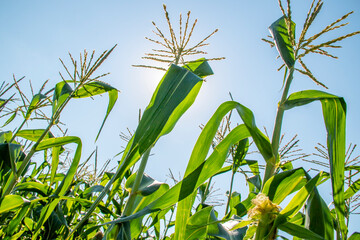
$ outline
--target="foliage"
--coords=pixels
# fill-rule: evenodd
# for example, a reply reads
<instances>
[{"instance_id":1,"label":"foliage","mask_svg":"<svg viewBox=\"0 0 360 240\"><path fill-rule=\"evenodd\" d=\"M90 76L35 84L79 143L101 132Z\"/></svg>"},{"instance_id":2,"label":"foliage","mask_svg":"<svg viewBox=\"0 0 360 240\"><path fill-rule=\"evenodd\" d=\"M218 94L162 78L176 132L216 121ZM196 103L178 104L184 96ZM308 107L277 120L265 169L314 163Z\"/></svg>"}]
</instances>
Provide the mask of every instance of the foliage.
<instances>
[{"instance_id":1,"label":"foliage","mask_svg":"<svg viewBox=\"0 0 360 240\"><path fill-rule=\"evenodd\" d=\"M12 85L4 83L0 86L2 129L22 118L14 131L2 130L0 134L0 239L230 239L275 239L285 232L297 239L358 239L359 233L348 236L349 215L357 210L360 185L357 175L360 171L358 157L350 158L356 147L345 148L346 103L343 98L326 92L315 90L303 90L289 94L295 71L305 75L319 85L327 87L315 77L304 62L304 58L312 53L337 58L325 49L341 47L334 44L360 33L355 32L320 43L314 43L322 35L345 26L343 22L351 13L347 14L330 24L317 34L307 38L308 31L324 3L320 0L312 2L299 38L295 38L296 25L292 20L292 13L289 0L285 10L280 0L279 4L283 16L270 25L270 39L262 39L276 48L283 63L280 68L285 72L283 93L278 106L272 140L257 127L254 114L249 108L233 100L222 103L202 129L190 157L184 176L172 186L154 179L145 173L146 164L151 160L151 150L160 138L172 131L178 121L196 99L205 78L214 73L207 61L221 58L185 60L185 57L207 53L198 49L207 45L207 41L217 30L192 47L188 47L197 19L190 28L189 11L184 28L180 14L179 37L175 33L165 6L165 17L169 27L170 39L154 24L159 40L147 39L165 48L148 54L145 59L168 64L166 68L155 66L137 65L166 71L141 118L135 132L129 137L125 150L121 153L118 168L113 171L105 168L91 170L87 164L93 158L98 162L97 149L82 163L82 142L79 137L69 136L62 130L61 113L72 99L93 97L102 94L108 94L109 100L104 119L99 129L97 140L117 100L119 91L107 83L99 80L108 74L94 75L98 69L115 48L105 51L96 59L94 51L90 56L85 50L77 61L70 54L73 70L69 69L62 61L67 77L60 74L62 80L45 92L46 81L37 93L28 98L21 89L20 83L23 79L15 79ZM281 132L284 113L288 110L308 104L315 101L320 101L327 134L327 145L319 147L317 155L325 159L326 163L312 161L325 167L312 177L305 168L294 168L292 162L310 155L301 153L296 136L280 148L284 136ZM209 200L211 193L211 180L231 171L231 177L224 217L220 219L219 214ZM331 179L333 204L328 206L316 187ZM245 177L248 190L246 198L233 189L234 176L239 173ZM25 129L28 121L45 121L48 126L43 129ZM233 128L231 118L236 112L242 121ZM262 156L255 160L249 158L253 148ZM68 145L72 145L73 151L69 151ZM138 169L133 166L140 161ZM302 69L295 68L298 63Z\"/></svg>"}]
</instances>

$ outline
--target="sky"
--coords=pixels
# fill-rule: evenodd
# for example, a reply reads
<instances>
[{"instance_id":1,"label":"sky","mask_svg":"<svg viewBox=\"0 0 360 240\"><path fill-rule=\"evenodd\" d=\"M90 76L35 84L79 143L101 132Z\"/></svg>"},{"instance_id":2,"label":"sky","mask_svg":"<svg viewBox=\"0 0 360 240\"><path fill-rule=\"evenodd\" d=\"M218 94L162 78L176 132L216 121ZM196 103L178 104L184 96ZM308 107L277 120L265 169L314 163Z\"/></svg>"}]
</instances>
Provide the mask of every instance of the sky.
<instances>
[{"instance_id":1,"label":"sky","mask_svg":"<svg viewBox=\"0 0 360 240\"><path fill-rule=\"evenodd\" d=\"M277 103L281 96L283 72L276 71L282 64L275 49L260 40L269 35L268 26L282 15L276 0L232 1L216 1L212 0L184 1L159 0L119 1L111 0L45 1L5 0L0 2L0 80L11 82L13 74L18 78L25 76L26 80L22 84L25 90L28 86L26 81L31 80L34 89L39 89L43 82L49 79L48 89L60 81L59 71L65 73L59 58L69 65L69 52L76 57L85 49L90 52L95 49L98 54L118 44L114 51L98 71L99 74L110 72L103 80L121 91L117 102L104 127L99 140L95 143L95 138L104 116L108 100L106 95L89 99L73 100L65 110L60 120L68 127L68 134L81 137L83 144L83 161L98 146L100 163L112 158L111 167L116 165L119 159L113 158L126 144L119 136L121 132L134 131L137 125L139 109L145 109L157 84L161 79L163 72L151 69L133 68L132 64L152 64L140 58L156 46L144 38L146 36L154 38L152 20L166 33L167 28L161 4L166 4L172 21L176 27L180 12L184 15L191 10L191 20L198 19L191 43L196 43L216 29L220 29L210 40L210 46L203 49L209 53L207 57L226 57L223 61L209 62L215 74L207 78L195 102L178 123L173 131L160 139L154 148L145 172L157 180L169 182L169 168L176 176L183 174L195 142L201 131L199 126L206 123L221 103L230 99L229 91L235 100L248 107L254 112L257 124L261 130L264 126L271 135L275 117ZM329 87L327 92L344 97L347 104L347 143L359 144L360 100L360 58L359 35L342 42L343 49L336 49L330 52L340 57L336 60L312 55L304 59L315 76ZM301 146L305 153L312 153L317 143L327 144L320 102L311 104L285 112L283 131L289 141L297 133ZM348 18L350 24L343 29L330 34L321 40L326 40L355 31L360 30L360 2L356 0L339 1L335 0L326 0L321 12L310 30L310 34L317 33L331 22L351 11L355 13ZM292 7L293 19L297 24L296 36L299 35L311 1L294 1ZM290 92L308 89L326 90L314 84L309 78L296 74ZM229 178L216 180L222 196L228 188ZM235 185L239 192L245 186L239 177ZM40 127L35 123L29 123L28 128ZM298 166L309 166L302 162L297 162ZM233 124L239 122L239 118L233 118ZM360 154L358 149L356 155Z\"/></svg>"}]
</instances>

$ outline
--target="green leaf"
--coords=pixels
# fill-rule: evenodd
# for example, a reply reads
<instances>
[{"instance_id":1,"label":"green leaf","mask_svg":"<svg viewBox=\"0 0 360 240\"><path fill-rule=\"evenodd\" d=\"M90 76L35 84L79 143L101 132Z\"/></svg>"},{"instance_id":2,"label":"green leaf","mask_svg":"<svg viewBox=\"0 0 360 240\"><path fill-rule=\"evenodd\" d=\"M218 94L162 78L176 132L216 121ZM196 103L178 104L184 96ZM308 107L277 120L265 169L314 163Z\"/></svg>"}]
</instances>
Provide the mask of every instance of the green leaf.
<instances>
[{"instance_id":1,"label":"green leaf","mask_svg":"<svg viewBox=\"0 0 360 240\"><path fill-rule=\"evenodd\" d=\"M290 222L286 222L286 223L279 225L279 229L292 235L303 239L316 240L325 240L324 238L309 230L301 226Z\"/></svg>"},{"instance_id":2,"label":"green leaf","mask_svg":"<svg viewBox=\"0 0 360 240\"><path fill-rule=\"evenodd\" d=\"M16 110L12 115L11 113L11 115L1 127L2 128L6 126L12 122L15 118L17 114Z\"/></svg>"},{"instance_id":3,"label":"green leaf","mask_svg":"<svg viewBox=\"0 0 360 240\"><path fill-rule=\"evenodd\" d=\"M80 222L75 228L78 228L90 215L112 185L112 188L108 197L108 203L112 200L119 188L126 173L140 158L145 152L155 144L160 137L168 133L172 130L179 119L192 104L195 100L203 81L200 77L186 69L172 64L158 85L153 95L149 104L146 109L132 138L129 142L124 152L118 168L116 172L105 188Z\"/></svg>"},{"instance_id":4,"label":"green leaf","mask_svg":"<svg viewBox=\"0 0 360 240\"><path fill-rule=\"evenodd\" d=\"M30 105L29 104L25 117L25 118L27 121L30 117L32 112L38 108L39 102L40 104L42 99L46 99L46 96L42 94L38 93L40 94L35 94L32 99Z\"/></svg>"},{"instance_id":5,"label":"green leaf","mask_svg":"<svg viewBox=\"0 0 360 240\"><path fill-rule=\"evenodd\" d=\"M241 140L238 144L237 144L235 149L235 153L233 157L233 167L232 171L235 173L240 166L244 159L248 151L249 145L249 138Z\"/></svg>"},{"instance_id":6,"label":"green leaf","mask_svg":"<svg viewBox=\"0 0 360 240\"><path fill-rule=\"evenodd\" d=\"M189 219L186 225L185 239L200 239L204 238L208 235L218 237L222 239L230 240L241 239L244 237L247 227L239 228L232 231L228 230L233 228L237 222L231 220L222 225L216 216L212 206L204 208L197 212L192 216Z\"/></svg>"},{"instance_id":7,"label":"green leaf","mask_svg":"<svg viewBox=\"0 0 360 240\"><path fill-rule=\"evenodd\" d=\"M210 66L204 57L195 61L191 61L191 62L183 66L184 68L189 70L198 76L202 78L207 77L205 76L213 75L213 72Z\"/></svg>"},{"instance_id":8,"label":"green leaf","mask_svg":"<svg viewBox=\"0 0 360 240\"><path fill-rule=\"evenodd\" d=\"M52 109L52 114L54 117L55 112L62 106L65 101L65 100L69 98L73 91L69 84L67 83L68 82L62 81L58 83L57 83L55 87L53 98Z\"/></svg>"},{"instance_id":9,"label":"green leaf","mask_svg":"<svg viewBox=\"0 0 360 240\"><path fill-rule=\"evenodd\" d=\"M305 172L303 168L299 168L277 174L271 177L265 184L263 188L262 193L268 196L271 201L277 204L279 204L290 194L296 191L302 187L306 182Z\"/></svg>"},{"instance_id":10,"label":"green leaf","mask_svg":"<svg viewBox=\"0 0 360 240\"><path fill-rule=\"evenodd\" d=\"M107 118L114 106L118 98L118 90L110 85L100 81L93 81L83 85L83 86L76 91L73 95L74 98L83 98L90 97L101 94L106 93L110 94L109 95L109 102L106 114L98 133L96 137L96 141L97 140L99 136Z\"/></svg>"},{"instance_id":11,"label":"green leaf","mask_svg":"<svg viewBox=\"0 0 360 240\"><path fill-rule=\"evenodd\" d=\"M39 145L37 146L36 151L39 151L44 150L50 148L64 146L64 145L73 143L77 144L76 150L71 164L67 172L65 177L54 193L54 195L58 195L62 196L63 195L67 192L76 173L80 159L82 146L81 139L77 137L71 136L64 136L66 137L52 138L51 138L41 141Z\"/></svg>"},{"instance_id":12,"label":"green leaf","mask_svg":"<svg viewBox=\"0 0 360 240\"><path fill-rule=\"evenodd\" d=\"M15 190L22 191L30 192L34 192L38 193L43 196L48 196L51 191L51 189L45 184L38 182L24 182L16 185Z\"/></svg>"},{"instance_id":13,"label":"green leaf","mask_svg":"<svg viewBox=\"0 0 360 240\"><path fill-rule=\"evenodd\" d=\"M320 173L317 175L305 184L296 194L286 206L282 211L281 209L280 215L287 218L288 217L292 218L295 214L297 214L302 207L306 201L308 197L312 192L319 181L320 177L322 173Z\"/></svg>"},{"instance_id":14,"label":"green leaf","mask_svg":"<svg viewBox=\"0 0 360 240\"><path fill-rule=\"evenodd\" d=\"M12 137L12 135L13 135L11 131L3 131L5 132L0 132L0 143L5 143L10 141Z\"/></svg>"},{"instance_id":15,"label":"green leaf","mask_svg":"<svg viewBox=\"0 0 360 240\"><path fill-rule=\"evenodd\" d=\"M248 137L252 137L256 145L266 161L274 158L269 140L266 137L256 126L254 116L250 109L234 101L230 101L222 104L217 110L205 126L195 145L188 164L184 177L190 176L192 174L197 174L200 176L201 173L194 173L197 171L201 171L202 166L207 156L218 128L219 127L224 116L232 109L236 109L244 123L244 125L249 134L243 138L239 138L237 142L234 142L225 149L221 156L216 164L221 164L219 169L212 173L216 174L222 166L225 157L232 145ZM179 203L177 209L176 220L175 227L176 225L175 238L179 239L183 238L182 234L184 233L185 224L190 214L190 210L195 198L196 192L193 190L190 196ZM198 179L194 179L194 183L189 183L185 188L191 189ZM217 151L217 146L214 151ZM219 145L223 144L222 141ZM228 136L232 133L231 131Z\"/></svg>"},{"instance_id":16,"label":"green leaf","mask_svg":"<svg viewBox=\"0 0 360 240\"><path fill-rule=\"evenodd\" d=\"M344 196L345 200L349 199L350 198L360 190L360 179L357 180L351 184L347 190L345 192Z\"/></svg>"},{"instance_id":17,"label":"green leaf","mask_svg":"<svg viewBox=\"0 0 360 240\"><path fill-rule=\"evenodd\" d=\"M360 240L360 233L358 232L354 232L350 237L348 240Z\"/></svg>"},{"instance_id":18,"label":"green leaf","mask_svg":"<svg viewBox=\"0 0 360 240\"><path fill-rule=\"evenodd\" d=\"M85 191L81 194L86 198L90 197L93 193L100 192L104 189L104 186L99 185L96 185L92 186L84 190Z\"/></svg>"},{"instance_id":19,"label":"green leaf","mask_svg":"<svg viewBox=\"0 0 360 240\"><path fill-rule=\"evenodd\" d=\"M210 214L213 209L213 207L206 207L197 212L192 216L189 219L186 225L186 229L184 235L185 236L184 240L197 239L201 239L206 237L207 235L208 226L211 220Z\"/></svg>"},{"instance_id":20,"label":"green leaf","mask_svg":"<svg viewBox=\"0 0 360 240\"><path fill-rule=\"evenodd\" d=\"M17 213L11 220L8 225L5 229L5 233L6 233L8 237L11 236L13 236L16 230L21 226L21 222L27 214L31 206L31 204L29 204L21 207Z\"/></svg>"},{"instance_id":21,"label":"green leaf","mask_svg":"<svg viewBox=\"0 0 360 240\"><path fill-rule=\"evenodd\" d=\"M138 191L138 193L142 195L142 196L146 196L149 195L158 190L161 185L165 183L163 183L158 181L152 178L145 173L144 172ZM132 189L137 173L133 173L127 180L125 186L126 190L130 192Z\"/></svg>"},{"instance_id":22,"label":"green leaf","mask_svg":"<svg viewBox=\"0 0 360 240\"><path fill-rule=\"evenodd\" d=\"M284 105L285 109L290 109L294 107L307 104L316 100L320 100L322 107L324 120L327 132L327 144L329 159L333 198L337 217L343 237L347 236L347 228L345 222L345 208L344 185L345 146L345 137L346 115L346 104L343 98L320 91L312 90L303 91L294 93L289 96Z\"/></svg>"},{"instance_id":23,"label":"green leaf","mask_svg":"<svg viewBox=\"0 0 360 240\"><path fill-rule=\"evenodd\" d=\"M306 185L301 188L286 206L279 214L276 218L272 227L272 233L278 226L279 225L289 220L287 219L294 217L300 210L301 209L311 193L312 193L316 185L320 182L322 173L320 172L319 174L307 182Z\"/></svg>"},{"instance_id":24,"label":"green leaf","mask_svg":"<svg viewBox=\"0 0 360 240\"><path fill-rule=\"evenodd\" d=\"M31 141L36 142L44 132L46 130L44 129L28 129L24 130L20 130L17 134L16 136L24 138ZM43 139L54 138L54 135L49 131L47 135Z\"/></svg>"},{"instance_id":25,"label":"green leaf","mask_svg":"<svg viewBox=\"0 0 360 240\"><path fill-rule=\"evenodd\" d=\"M111 222L104 224L109 224L127 221L140 217L152 212L167 208L182 200L196 192L196 189L209 178L218 172L222 167L227 157L230 147L241 140L251 136L260 151L266 160L274 159L271 148L271 144L264 134L261 133L256 126L252 112L237 102L230 101L222 104L206 125L200 135L194 148L191 158L188 165L187 174L185 174L184 179L173 187L159 198L140 211L127 217L123 217ZM212 140L222 119L230 110L236 108L245 124L236 127L219 143L209 157L204 161L211 146ZM184 212L189 209L183 208Z\"/></svg>"},{"instance_id":26,"label":"green leaf","mask_svg":"<svg viewBox=\"0 0 360 240\"><path fill-rule=\"evenodd\" d=\"M21 197L22 196L16 195L7 195L1 200L0 205L0 214L7 213L5 212L13 211L22 206L30 203L31 202L26 199Z\"/></svg>"},{"instance_id":27,"label":"green leaf","mask_svg":"<svg viewBox=\"0 0 360 240\"><path fill-rule=\"evenodd\" d=\"M74 177L77 171L81 155L82 144L80 138L76 137L68 136L64 136L66 137L52 138L46 139L40 142L36 149L38 151L44 150L49 148L60 147L67 144L73 143L77 144L76 150L71 164L65 176L62 181L53 194L55 196L64 196L71 186ZM34 231L33 239L36 239L39 233L41 228L45 222L50 216L59 202L59 199L55 199L48 202L47 206L44 206L41 212L39 220Z\"/></svg>"},{"instance_id":28,"label":"green leaf","mask_svg":"<svg viewBox=\"0 0 360 240\"><path fill-rule=\"evenodd\" d=\"M293 67L295 63L294 51L292 45L291 41L289 36L288 29L286 22L285 17L283 16L273 23L269 28L270 33L271 33L274 40L274 42L279 53L284 62L289 69ZM291 22L291 31L293 35L293 39L295 38L294 33L295 35L295 23Z\"/></svg>"},{"instance_id":29,"label":"green leaf","mask_svg":"<svg viewBox=\"0 0 360 240\"><path fill-rule=\"evenodd\" d=\"M306 228L312 231L321 236L325 239L334 239L334 223L333 225L334 220L330 211L327 205L320 195L316 187L314 187L314 191L310 195L305 206L305 222L304 224ZM310 179L310 177L307 173L307 178Z\"/></svg>"},{"instance_id":30,"label":"green leaf","mask_svg":"<svg viewBox=\"0 0 360 240\"><path fill-rule=\"evenodd\" d=\"M155 144L160 137L168 133L172 130L176 123L185 112L193 103L199 91L203 81L202 79L191 72L181 67L172 64L158 85L147 108L146 109L132 138L129 142L125 150L115 177L118 179L110 193L110 200L114 195L114 194L120 186L120 183L124 176L127 170L137 162L142 154L149 148Z\"/></svg>"}]
</instances>

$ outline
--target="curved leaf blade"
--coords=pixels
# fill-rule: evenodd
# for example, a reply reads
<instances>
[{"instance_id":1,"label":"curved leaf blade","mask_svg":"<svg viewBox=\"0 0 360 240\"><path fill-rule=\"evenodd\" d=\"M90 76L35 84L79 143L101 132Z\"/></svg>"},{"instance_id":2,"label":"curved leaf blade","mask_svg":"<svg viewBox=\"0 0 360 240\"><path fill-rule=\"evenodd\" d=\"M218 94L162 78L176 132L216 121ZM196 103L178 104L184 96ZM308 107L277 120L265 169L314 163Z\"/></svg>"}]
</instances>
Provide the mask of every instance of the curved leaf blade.
<instances>
[{"instance_id":1,"label":"curved leaf blade","mask_svg":"<svg viewBox=\"0 0 360 240\"><path fill-rule=\"evenodd\" d=\"M332 187L333 198L337 217L343 237L347 235L347 228L345 222L345 201L344 192L345 148L345 138L346 116L346 104L343 98L325 92L314 90L303 91L294 93L289 96L284 105L286 109L290 109L294 107L304 105L317 100L321 101L324 120L327 132L327 145L329 157L330 168L330 172Z\"/></svg>"},{"instance_id":2,"label":"curved leaf blade","mask_svg":"<svg viewBox=\"0 0 360 240\"><path fill-rule=\"evenodd\" d=\"M109 95L109 101L107 109L106 114L103 121L98 133L96 137L96 141L97 140L106 121L118 98L118 90L110 85L100 81L92 81L90 82L85 84L74 93L73 96L75 98L84 98L102 94L104 93L108 93Z\"/></svg>"}]
</instances>

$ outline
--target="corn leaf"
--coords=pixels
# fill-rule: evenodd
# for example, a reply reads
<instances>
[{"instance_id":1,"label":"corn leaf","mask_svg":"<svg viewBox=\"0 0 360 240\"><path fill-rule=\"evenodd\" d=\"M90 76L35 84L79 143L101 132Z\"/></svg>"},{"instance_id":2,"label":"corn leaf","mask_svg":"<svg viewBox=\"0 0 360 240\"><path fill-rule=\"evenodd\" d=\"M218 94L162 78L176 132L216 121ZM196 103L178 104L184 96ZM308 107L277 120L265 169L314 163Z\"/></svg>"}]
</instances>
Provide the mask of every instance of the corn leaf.
<instances>
[{"instance_id":1,"label":"corn leaf","mask_svg":"<svg viewBox=\"0 0 360 240\"><path fill-rule=\"evenodd\" d=\"M98 133L96 137L96 141L97 140L99 136L107 118L114 106L118 98L118 93L119 91L115 88L103 82L99 81L93 81L83 85L83 86L76 91L73 95L74 98L82 98L91 97L97 95L102 94L107 92L109 95L109 102L106 114Z\"/></svg>"},{"instance_id":2,"label":"corn leaf","mask_svg":"<svg viewBox=\"0 0 360 240\"><path fill-rule=\"evenodd\" d=\"M186 229L184 234L185 236L184 240L198 239L202 239L206 237L207 235L208 225L210 224L211 218L211 212L213 209L213 207L207 207L198 211L192 216L189 219L186 225Z\"/></svg>"},{"instance_id":3,"label":"corn leaf","mask_svg":"<svg viewBox=\"0 0 360 240\"><path fill-rule=\"evenodd\" d=\"M190 159L187 171L191 171L190 173L185 175L183 180L178 183L159 198L140 211L127 217L123 217L113 221L104 224L104 225L128 221L145 215L152 212L167 208L173 205L177 202L183 200L194 193L199 186L209 178L218 172L222 167L231 146L243 139L247 138L251 136L266 160L273 159L273 156L269 140L257 129L252 112L248 109L236 102L229 101L231 102L226 102L221 105L206 125L198 139L193 151L191 158L193 158L193 163ZM237 109L245 124L236 127L219 143L209 157L204 161L211 146L211 142L222 119L230 109ZM200 156L200 161L193 156ZM187 219L187 215L183 215L183 219ZM250 133L250 129L253 134L252 136ZM191 200L186 203L191 203Z\"/></svg>"},{"instance_id":4,"label":"corn leaf","mask_svg":"<svg viewBox=\"0 0 360 240\"><path fill-rule=\"evenodd\" d=\"M55 196L64 196L67 191L68 191L70 187L77 170L81 155L82 144L80 138L76 137L68 136L64 136L66 137L51 138L44 140L40 142L36 149L38 151L45 150L49 148L59 147L68 144L73 143L77 144L76 150L71 164L65 176L62 181L53 194ZM46 206L42 208L42 210L34 232L33 239L36 239L39 233L41 228L45 222L50 216L59 202L60 200L57 198L53 200L50 200Z\"/></svg>"},{"instance_id":5,"label":"corn leaf","mask_svg":"<svg viewBox=\"0 0 360 240\"><path fill-rule=\"evenodd\" d=\"M129 142L124 152L118 168L111 180L107 184L105 188L80 222L75 228L79 227L90 215L95 209L98 204L112 185L112 188L108 197L108 203L112 200L118 190L123 179L127 171L138 161L142 154L154 145L160 137L170 132L174 127L176 123L185 112L193 104L203 82L202 78L199 77L190 71L184 68L172 64L158 85L152 97L148 106L145 111L133 136Z\"/></svg>"},{"instance_id":6,"label":"corn leaf","mask_svg":"<svg viewBox=\"0 0 360 240\"><path fill-rule=\"evenodd\" d=\"M299 168L291 170L282 172L271 177L265 184L263 188L262 193L268 196L271 201L277 204L281 203L288 195L296 191L302 187L306 182L306 177L305 172L303 168Z\"/></svg>"},{"instance_id":7,"label":"corn leaf","mask_svg":"<svg viewBox=\"0 0 360 240\"><path fill-rule=\"evenodd\" d=\"M330 167L330 172L334 204L338 222L343 236L347 236L347 228L345 222L345 209L344 186L344 176L345 154L345 137L346 115L346 104L343 98L320 91L312 90L303 91L294 93L289 96L284 105L286 109L290 109L294 107L304 105L317 100L321 101L324 120L327 132L327 144Z\"/></svg>"},{"instance_id":8,"label":"corn leaf","mask_svg":"<svg viewBox=\"0 0 360 240\"><path fill-rule=\"evenodd\" d=\"M285 17L283 16L273 23L269 28L269 30L274 40L275 45L281 57L289 69L293 67L295 63L294 51L291 42L288 31L288 28L286 22ZM295 27L295 23L291 22L291 25L293 37L294 40Z\"/></svg>"},{"instance_id":9,"label":"corn leaf","mask_svg":"<svg viewBox=\"0 0 360 240\"><path fill-rule=\"evenodd\" d=\"M22 206L31 203L28 200L18 195L7 195L1 200L0 205L0 214L7 213L5 212L13 211Z\"/></svg>"},{"instance_id":10,"label":"corn leaf","mask_svg":"<svg viewBox=\"0 0 360 240\"><path fill-rule=\"evenodd\" d=\"M17 134L18 137L21 137L31 141L36 142L38 140L45 130L46 129L28 129L24 130L20 130ZM49 131L47 135L43 138L44 140L50 138L54 138L54 135Z\"/></svg>"},{"instance_id":11,"label":"corn leaf","mask_svg":"<svg viewBox=\"0 0 360 240\"><path fill-rule=\"evenodd\" d=\"M213 75L213 72L210 66L204 57L195 61L193 61L183 66L186 70L187 69L192 72L198 76L202 78L211 75Z\"/></svg>"},{"instance_id":12,"label":"corn leaf","mask_svg":"<svg viewBox=\"0 0 360 240\"><path fill-rule=\"evenodd\" d=\"M158 190L161 185L165 183L163 183L158 181L152 178L148 175L145 173L142 178L138 191L139 194L143 196L146 196L151 194ZM125 184L125 187L129 193L132 189L137 174L135 173L133 173L127 180Z\"/></svg>"},{"instance_id":13,"label":"corn leaf","mask_svg":"<svg viewBox=\"0 0 360 240\"><path fill-rule=\"evenodd\" d=\"M345 191L344 196L345 200L349 199L350 198L360 190L360 179L357 180L351 184L347 190Z\"/></svg>"},{"instance_id":14,"label":"corn leaf","mask_svg":"<svg viewBox=\"0 0 360 240\"><path fill-rule=\"evenodd\" d=\"M195 145L188 164L184 177L190 176L197 169L203 164L209 151L218 128L224 116L231 110L235 108L242 119L247 130L252 137L260 152L263 156L265 160L274 159L269 141L257 128L253 114L248 108L236 102L230 101L222 104L205 126ZM187 220L190 216L190 211L196 195L196 189L193 189L193 193L188 197L179 203L177 207L176 222L175 239L183 239ZM224 158L219 158L219 161L222 167ZM244 139L246 138L241 138L236 143ZM217 173L219 169L218 169L213 174Z\"/></svg>"},{"instance_id":15,"label":"corn leaf","mask_svg":"<svg viewBox=\"0 0 360 240\"><path fill-rule=\"evenodd\" d=\"M27 121L30 117L32 112L38 108L38 104L42 101L41 100L46 98L46 96L42 94L38 93L40 94L35 94L32 99L30 105L29 104L25 117L25 118Z\"/></svg>"},{"instance_id":16,"label":"corn leaf","mask_svg":"<svg viewBox=\"0 0 360 240\"><path fill-rule=\"evenodd\" d=\"M360 240L360 233L358 232L354 232L350 237L348 240Z\"/></svg>"},{"instance_id":17,"label":"corn leaf","mask_svg":"<svg viewBox=\"0 0 360 240\"><path fill-rule=\"evenodd\" d=\"M305 227L310 230L321 236L325 239L334 239L334 226L333 224L334 220L330 211L327 205L320 195L316 187L310 195L307 201L305 211Z\"/></svg>"},{"instance_id":18,"label":"corn leaf","mask_svg":"<svg viewBox=\"0 0 360 240\"><path fill-rule=\"evenodd\" d=\"M313 232L301 226L290 222L286 222L286 223L279 225L279 229L292 235L298 237L302 239L315 240L325 240L324 238Z\"/></svg>"},{"instance_id":19,"label":"corn leaf","mask_svg":"<svg viewBox=\"0 0 360 240\"><path fill-rule=\"evenodd\" d=\"M58 83L57 83L55 87L53 98L52 109L52 114L54 115L57 110L62 106L65 101L70 95L73 91L69 84L67 82L63 81L62 81Z\"/></svg>"},{"instance_id":20,"label":"corn leaf","mask_svg":"<svg viewBox=\"0 0 360 240\"><path fill-rule=\"evenodd\" d=\"M272 230L269 232L272 232L281 224L286 222L297 214L300 213L299 211L303 206L310 195L314 190L315 186L320 182L322 173L320 173L308 181L296 194L286 206L279 214L276 218L272 227Z\"/></svg>"},{"instance_id":21,"label":"corn leaf","mask_svg":"<svg viewBox=\"0 0 360 240\"><path fill-rule=\"evenodd\" d=\"M13 237L16 230L18 230L21 225L21 222L27 214L31 206L31 204L27 204L29 205L22 206L17 213L12 219L9 223L4 232L5 232L7 237Z\"/></svg>"},{"instance_id":22,"label":"corn leaf","mask_svg":"<svg viewBox=\"0 0 360 240\"><path fill-rule=\"evenodd\" d=\"M5 132L0 132L0 143L5 143L10 141L12 137L12 135L13 135L11 131L3 131Z\"/></svg>"},{"instance_id":23,"label":"corn leaf","mask_svg":"<svg viewBox=\"0 0 360 240\"><path fill-rule=\"evenodd\" d=\"M16 185L15 190L29 192L35 192L43 196L48 196L51 191L51 189L45 184L38 182L24 182Z\"/></svg>"}]
</instances>

